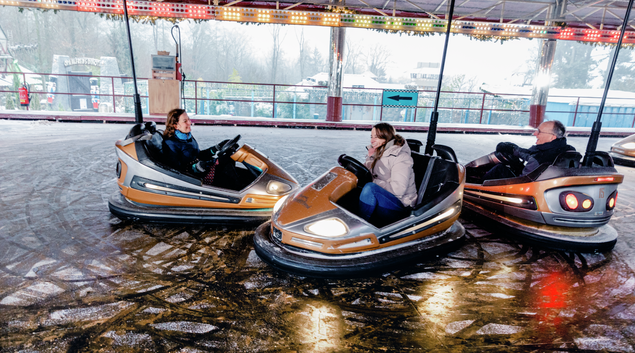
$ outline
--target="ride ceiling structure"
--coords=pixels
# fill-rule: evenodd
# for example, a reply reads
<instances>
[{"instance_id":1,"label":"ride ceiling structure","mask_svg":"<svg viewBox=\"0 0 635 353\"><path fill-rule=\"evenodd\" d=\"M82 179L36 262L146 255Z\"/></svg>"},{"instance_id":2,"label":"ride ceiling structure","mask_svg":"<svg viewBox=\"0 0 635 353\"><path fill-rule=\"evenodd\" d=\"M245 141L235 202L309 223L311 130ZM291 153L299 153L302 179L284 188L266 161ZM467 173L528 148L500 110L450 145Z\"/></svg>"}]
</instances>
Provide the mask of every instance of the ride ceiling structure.
<instances>
[{"instance_id":1,"label":"ride ceiling structure","mask_svg":"<svg viewBox=\"0 0 635 353\"><path fill-rule=\"evenodd\" d=\"M315 0L294 2L262 1L177 0L153 1L134 1L127 1L128 15L138 20L151 20L165 18L307 25L349 28L362 28L422 35L436 33L445 33L448 21L449 0L357 0L339 1ZM460 33L484 40L503 40L517 38L534 38L617 44L628 3L624 0L456 0L451 23L451 33ZM123 0L0 0L0 5L33 8L76 11L123 15ZM635 20L629 20L622 44L624 46L635 46Z\"/></svg>"}]
</instances>

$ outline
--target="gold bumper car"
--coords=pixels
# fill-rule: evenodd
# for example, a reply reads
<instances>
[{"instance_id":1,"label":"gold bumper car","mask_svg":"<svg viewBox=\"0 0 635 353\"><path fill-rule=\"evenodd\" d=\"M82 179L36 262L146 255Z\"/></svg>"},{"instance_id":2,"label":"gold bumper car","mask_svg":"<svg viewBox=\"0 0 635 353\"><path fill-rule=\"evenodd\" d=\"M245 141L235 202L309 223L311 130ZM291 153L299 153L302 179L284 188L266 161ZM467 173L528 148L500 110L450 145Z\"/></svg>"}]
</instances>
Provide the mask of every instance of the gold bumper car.
<instances>
[{"instance_id":1,"label":"gold bumper car","mask_svg":"<svg viewBox=\"0 0 635 353\"><path fill-rule=\"evenodd\" d=\"M171 223L244 224L260 223L270 218L273 206L283 197L295 191L299 186L295 179L261 153L247 145L238 146L239 135L221 144L219 153L227 153L235 161L238 178L236 189L231 189L205 185L199 177L172 169L163 162L163 138L153 122L142 124L136 124L125 139L116 142L116 151L118 159L116 172L119 191L112 195L109 200L110 211L119 218L148 222Z\"/></svg>"}]
</instances>

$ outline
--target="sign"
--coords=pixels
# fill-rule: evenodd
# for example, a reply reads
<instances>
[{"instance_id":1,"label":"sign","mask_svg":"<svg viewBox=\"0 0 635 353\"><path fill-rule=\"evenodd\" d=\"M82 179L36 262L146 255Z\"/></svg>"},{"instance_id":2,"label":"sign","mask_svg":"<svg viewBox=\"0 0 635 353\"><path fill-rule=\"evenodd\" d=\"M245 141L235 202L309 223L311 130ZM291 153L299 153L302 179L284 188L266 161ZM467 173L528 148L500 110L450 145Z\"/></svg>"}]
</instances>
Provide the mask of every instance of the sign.
<instances>
[{"instance_id":1,"label":"sign","mask_svg":"<svg viewBox=\"0 0 635 353\"><path fill-rule=\"evenodd\" d=\"M383 106L410 107L416 107L418 100L418 91L396 90L383 90L382 103Z\"/></svg>"},{"instance_id":2,"label":"sign","mask_svg":"<svg viewBox=\"0 0 635 353\"><path fill-rule=\"evenodd\" d=\"M95 66L100 66L101 64L101 59L85 58L72 58L63 62L65 67L76 65Z\"/></svg>"}]
</instances>

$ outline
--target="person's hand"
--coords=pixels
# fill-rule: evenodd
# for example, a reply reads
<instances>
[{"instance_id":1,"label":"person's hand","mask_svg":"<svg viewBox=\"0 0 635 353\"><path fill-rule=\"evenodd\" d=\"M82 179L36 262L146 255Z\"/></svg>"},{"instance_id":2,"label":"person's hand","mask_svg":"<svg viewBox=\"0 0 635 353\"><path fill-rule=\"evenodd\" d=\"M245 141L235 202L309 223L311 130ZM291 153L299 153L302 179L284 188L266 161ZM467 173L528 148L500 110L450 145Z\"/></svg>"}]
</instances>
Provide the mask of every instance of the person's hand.
<instances>
[{"instance_id":1,"label":"person's hand","mask_svg":"<svg viewBox=\"0 0 635 353\"><path fill-rule=\"evenodd\" d=\"M519 147L515 144L510 142L502 142L497 145L496 150L498 152L510 157L514 155L514 150Z\"/></svg>"},{"instance_id":2,"label":"person's hand","mask_svg":"<svg viewBox=\"0 0 635 353\"><path fill-rule=\"evenodd\" d=\"M368 155L369 157L374 155L376 151L376 148L371 146L368 150Z\"/></svg>"},{"instance_id":3,"label":"person's hand","mask_svg":"<svg viewBox=\"0 0 635 353\"><path fill-rule=\"evenodd\" d=\"M207 171L214 165L219 161L215 158L213 159L204 161L200 161L195 164L195 168L198 172L202 173Z\"/></svg>"}]
</instances>

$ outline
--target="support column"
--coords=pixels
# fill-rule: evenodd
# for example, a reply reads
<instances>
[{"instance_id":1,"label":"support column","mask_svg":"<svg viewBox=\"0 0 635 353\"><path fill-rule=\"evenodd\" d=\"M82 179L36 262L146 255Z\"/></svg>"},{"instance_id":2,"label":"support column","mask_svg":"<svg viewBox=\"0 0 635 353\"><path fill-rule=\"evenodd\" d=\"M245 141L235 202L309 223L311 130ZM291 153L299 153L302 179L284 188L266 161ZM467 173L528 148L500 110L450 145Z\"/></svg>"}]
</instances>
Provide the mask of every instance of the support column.
<instances>
[{"instance_id":1,"label":"support column","mask_svg":"<svg viewBox=\"0 0 635 353\"><path fill-rule=\"evenodd\" d=\"M547 40L543 40L541 44L540 59L538 70L534 83L530 108L530 112L529 125L533 127L538 127L544 120L544 116L548 99L551 67L552 66L556 48L556 40L551 39ZM563 13L566 8L567 0L553 0L553 4L551 5L547 14L547 18L552 20L545 23L545 25L560 25L559 20L564 19Z\"/></svg>"},{"instance_id":2,"label":"support column","mask_svg":"<svg viewBox=\"0 0 635 353\"><path fill-rule=\"evenodd\" d=\"M327 110L326 121L341 122L342 120L342 85L343 63L345 40L345 28L333 27L331 29L330 53L329 60L329 77L327 99Z\"/></svg>"},{"instance_id":3,"label":"support column","mask_svg":"<svg viewBox=\"0 0 635 353\"><path fill-rule=\"evenodd\" d=\"M533 127L538 127L544 120L544 115L546 108L548 97L550 81L550 73L555 53L556 45L556 40L551 39L547 40L543 40L541 44L540 61L537 74L534 83L530 108L530 112L529 125Z\"/></svg>"}]
</instances>

